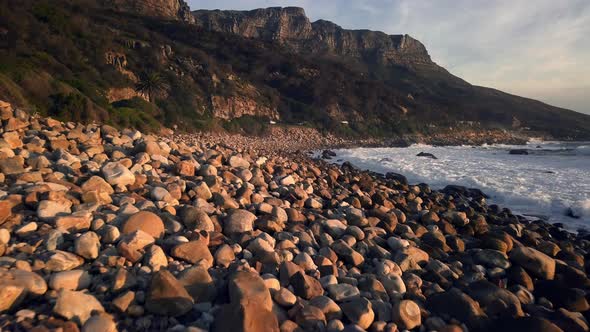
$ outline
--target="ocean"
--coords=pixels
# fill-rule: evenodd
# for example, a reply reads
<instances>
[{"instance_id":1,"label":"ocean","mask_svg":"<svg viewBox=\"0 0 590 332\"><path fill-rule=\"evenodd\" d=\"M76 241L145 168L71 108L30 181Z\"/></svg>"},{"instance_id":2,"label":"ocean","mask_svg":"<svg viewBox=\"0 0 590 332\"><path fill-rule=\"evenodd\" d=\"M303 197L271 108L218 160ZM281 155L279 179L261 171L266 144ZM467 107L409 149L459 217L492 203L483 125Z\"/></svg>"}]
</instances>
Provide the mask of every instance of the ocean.
<instances>
[{"instance_id":1,"label":"ocean","mask_svg":"<svg viewBox=\"0 0 590 332\"><path fill-rule=\"evenodd\" d=\"M381 173L396 172L406 176L411 184L427 183L434 189L441 189L450 184L454 184L480 189L489 196L488 203L510 208L515 213L530 217L543 219L553 223L562 222L567 229L574 231L581 229L590 230L590 142L564 142L532 141L525 145L494 145L437 147L419 144L404 148L362 148L335 150L337 156L333 159L339 162L347 161L359 168ZM525 149L529 155L520 155L510 154L510 150ZM433 154L437 159L415 156L421 152Z\"/></svg>"}]
</instances>

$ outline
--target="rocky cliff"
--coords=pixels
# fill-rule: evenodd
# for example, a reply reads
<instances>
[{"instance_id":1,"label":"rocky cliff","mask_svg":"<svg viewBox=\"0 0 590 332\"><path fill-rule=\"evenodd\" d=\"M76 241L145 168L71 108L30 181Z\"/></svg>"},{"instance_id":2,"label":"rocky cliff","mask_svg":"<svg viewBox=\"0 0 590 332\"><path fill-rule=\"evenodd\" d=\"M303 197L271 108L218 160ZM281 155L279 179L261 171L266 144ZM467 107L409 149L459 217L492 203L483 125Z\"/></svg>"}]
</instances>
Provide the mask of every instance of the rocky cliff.
<instances>
[{"instance_id":1,"label":"rocky cliff","mask_svg":"<svg viewBox=\"0 0 590 332\"><path fill-rule=\"evenodd\" d=\"M278 42L302 52L316 54L327 53L362 60L366 62L382 64L395 64L407 66L424 65L436 67L423 44L408 35L388 35L382 32L366 30L347 30L329 21L321 20L312 23L306 15L304 9L295 7L275 7L248 11L237 11L201 10L193 11L196 25L206 30L236 34L249 38L255 38Z\"/></svg>"},{"instance_id":2,"label":"rocky cliff","mask_svg":"<svg viewBox=\"0 0 590 332\"><path fill-rule=\"evenodd\" d=\"M102 0L102 5L122 12L128 12L140 15L182 21L189 23L194 23L194 18L191 14L189 6L182 0Z\"/></svg>"}]
</instances>

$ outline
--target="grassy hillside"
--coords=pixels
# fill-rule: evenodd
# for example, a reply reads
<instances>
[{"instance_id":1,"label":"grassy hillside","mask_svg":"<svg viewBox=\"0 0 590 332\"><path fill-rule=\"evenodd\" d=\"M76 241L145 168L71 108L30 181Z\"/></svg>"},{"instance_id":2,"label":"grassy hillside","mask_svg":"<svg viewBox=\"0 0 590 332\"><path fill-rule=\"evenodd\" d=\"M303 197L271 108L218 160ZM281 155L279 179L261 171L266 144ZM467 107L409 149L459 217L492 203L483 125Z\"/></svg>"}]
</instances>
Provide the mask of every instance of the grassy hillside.
<instances>
[{"instance_id":1,"label":"grassy hillside","mask_svg":"<svg viewBox=\"0 0 590 332\"><path fill-rule=\"evenodd\" d=\"M530 131L550 134L559 138L590 138L590 117L486 88L472 86L444 71L433 71L427 68L411 70L401 67L373 67L348 59L329 56L307 56L271 43L206 31L181 23L125 14L98 7L93 0L5 0L0 3L0 97L29 110L66 120L97 121L146 129L176 125L185 130L219 130L246 131L254 134L262 132L271 112L277 111L281 123L306 125L347 136L394 136L407 133L441 131L469 122L484 128L512 128L515 118ZM220 119L220 107L231 114L242 104L253 105L252 109L270 111ZM158 83L151 96L134 91L146 78L158 76Z\"/></svg>"}]
</instances>

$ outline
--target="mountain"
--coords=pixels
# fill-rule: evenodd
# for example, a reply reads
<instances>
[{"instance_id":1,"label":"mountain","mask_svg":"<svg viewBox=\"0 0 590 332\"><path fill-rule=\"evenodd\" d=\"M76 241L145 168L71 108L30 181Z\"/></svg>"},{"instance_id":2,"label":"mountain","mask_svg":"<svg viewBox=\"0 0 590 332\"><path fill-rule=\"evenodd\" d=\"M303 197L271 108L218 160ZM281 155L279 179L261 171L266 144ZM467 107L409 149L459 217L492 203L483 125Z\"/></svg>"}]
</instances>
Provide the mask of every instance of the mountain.
<instances>
[{"instance_id":1,"label":"mountain","mask_svg":"<svg viewBox=\"0 0 590 332\"><path fill-rule=\"evenodd\" d=\"M158 18L181 21L191 24L194 23L194 18L187 3L182 0L100 0L99 4L105 8L111 8L121 12L125 12Z\"/></svg>"},{"instance_id":2,"label":"mountain","mask_svg":"<svg viewBox=\"0 0 590 332\"><path fill-rule=\"evenodd\" d=\"M487 130L511 130L521 134L568 139L590 139L590 116L551 106L540 102L469 84L433 62L424 44L407 35L393 35L365 30L348 30L328 21L311 22L302 8L272 8L249 11L193 11L181 0L7 0L0 2L0 98L26 109L66 120L103 121L117 125L156 128L161 124L187 130L227 130L261 134L271 119L282 125L309 126L341 135L354 136L396 137L408 134L448 133L458 135Z\"/></svg>"},{"instance_id":3,"label":"mountain","mask_svg":"<svg viewBox=\"0 0 590 332\"><path fill-rule=\"evenodd\" d=\"M388 35L384 33L366 30L346 30L331 22L322 20L312 23L306 15L304 9L295 7L284 8L276 7L249 11L210 11L202 10L194 11L195 24L205 30L236 34L248 38L255 38L278 43L287 46L300 53L323 55L330 54L380 64L395 64L399 65L436 67L423 44L407 35Z\"/></svg>"}]
</instances>

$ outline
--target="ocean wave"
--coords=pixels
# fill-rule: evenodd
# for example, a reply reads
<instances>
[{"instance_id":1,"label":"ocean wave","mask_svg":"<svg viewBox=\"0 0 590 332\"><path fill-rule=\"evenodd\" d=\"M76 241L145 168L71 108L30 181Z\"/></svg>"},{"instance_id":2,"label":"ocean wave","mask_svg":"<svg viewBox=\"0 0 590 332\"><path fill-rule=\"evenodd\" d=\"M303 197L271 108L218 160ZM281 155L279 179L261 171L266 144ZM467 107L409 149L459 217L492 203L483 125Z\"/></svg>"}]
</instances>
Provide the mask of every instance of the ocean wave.
<instances>
[{"instance_id":1,"label":"ocean wave","mask_svg":"<svg viewBox=\"0 0 590 332\"><path fill-rule=\"evenodd\" d=\"M362 148L337 151L337 159L350 162L357 167L381 173L396 172L406 176L411 183L427 183L435 189L441 189L450 183L480 189L491 197L490 202L511 208L515 213L547 217L552 222L561 222L573 230L580 228L590 228L590 170L589 145L577 146L573 147L567 143L543 144L539 150L552 149L559 152L546 152L531 156L509 155L507 150L514 148L531 148L523 146L493 145L482 147L432 147L424 145L416 145L405 148L380 148L376 149ZM420 158L415 155L420 152L433 153L438 160ZM563 157L563 149L569 149L568 157ZM577 218L569 218L568 214Z\"/></svg>"},{"instance_id":2,"label":"ocean wave","mask_svg":"<svg viewBox=\"0 0 590 332\"><path fill-rule=\"evenodd\" d=\"M578 155L589 156L590 156L590 145L581 145L576 148L576 152Z\"/></svg>"},{"instance_id":3,"label":"ocean wave","mask_svg":"<svg viewBox=\"0 0 590 332\"><path fill-rule=\"evenodd\" d=\"M570 211L572 216L576 218L581 218L579 219L590 217L590 199L589 199L577 202L570 207Z\"/></svg>"}]
</instances>

